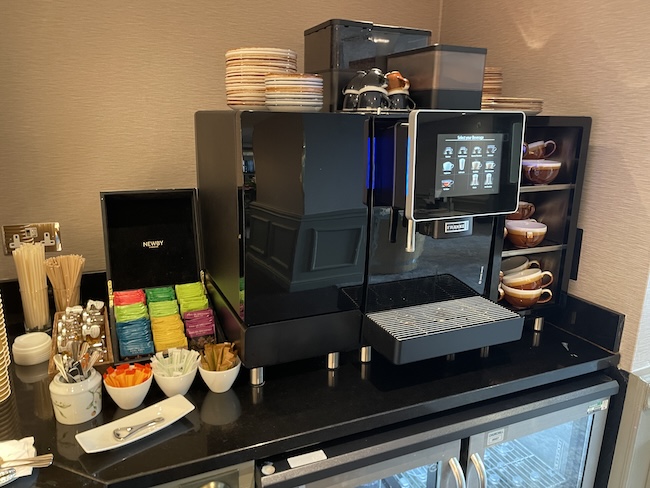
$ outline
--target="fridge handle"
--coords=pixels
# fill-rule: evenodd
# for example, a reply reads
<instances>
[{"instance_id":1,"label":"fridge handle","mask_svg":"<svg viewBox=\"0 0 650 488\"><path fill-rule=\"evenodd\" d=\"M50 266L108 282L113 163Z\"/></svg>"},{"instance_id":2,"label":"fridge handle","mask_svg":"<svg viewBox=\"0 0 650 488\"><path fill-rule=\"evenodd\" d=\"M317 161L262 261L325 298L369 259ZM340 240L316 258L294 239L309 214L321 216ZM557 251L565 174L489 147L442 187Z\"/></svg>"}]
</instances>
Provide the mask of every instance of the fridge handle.
<instances>
[{"instance_id":1,"label":"fridge handle","mask_svg":"<svg viewBox=\"0 0 650 488\"><path fill-rule=\"evenodd\" d=\"M461 466L457 458L453 456L449 461L450 468L456 481L456 488L466 488L465 476Z\"/></svg>"},{"instance_id":2,"label":"fridge handle","mask_svg":"<svg viewBox=\"0 0 650 488\"><path fill-rule=\"evenodd\" d=\"M479 488L487 488L487 479L485 467L483 461L478 453L475 453L470 456L470 460L471 460L477 472L479 480Z\"/></svg>"}]
</instances>

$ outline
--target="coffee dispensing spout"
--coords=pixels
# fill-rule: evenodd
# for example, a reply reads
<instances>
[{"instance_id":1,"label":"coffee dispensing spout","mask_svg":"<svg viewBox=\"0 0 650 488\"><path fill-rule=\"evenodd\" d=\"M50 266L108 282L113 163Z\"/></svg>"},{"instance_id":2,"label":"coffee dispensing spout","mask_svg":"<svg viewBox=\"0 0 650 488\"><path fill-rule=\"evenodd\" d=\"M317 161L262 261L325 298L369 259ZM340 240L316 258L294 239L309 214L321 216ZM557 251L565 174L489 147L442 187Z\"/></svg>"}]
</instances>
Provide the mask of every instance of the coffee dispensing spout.
<instances>
[{"instance_id":1,"label":"coffee dispensing spout","mask_svg":"<svg viewBox=\"0 0 650 488\"><path fill-rule=\"evenodd\" d=\"M473 235L474 219L472 216L461 216L447 219L422 221L418 222L407 217L407 233L406 252L411 253L416 252L416 235L419 234L435 239L444 239L465 237Z\"/></svg>"},{"instance_id":2,"label":"coffee dispensing spout","mask_svg":"<svg viewBox=\"0 0 650 488\"><path fill-rule=\"evenodd\" d=\"M416 242L416 222L411 219L407 219L407 233L406 252L412 253L415 252Z\"/></svg>"}]
</instances>

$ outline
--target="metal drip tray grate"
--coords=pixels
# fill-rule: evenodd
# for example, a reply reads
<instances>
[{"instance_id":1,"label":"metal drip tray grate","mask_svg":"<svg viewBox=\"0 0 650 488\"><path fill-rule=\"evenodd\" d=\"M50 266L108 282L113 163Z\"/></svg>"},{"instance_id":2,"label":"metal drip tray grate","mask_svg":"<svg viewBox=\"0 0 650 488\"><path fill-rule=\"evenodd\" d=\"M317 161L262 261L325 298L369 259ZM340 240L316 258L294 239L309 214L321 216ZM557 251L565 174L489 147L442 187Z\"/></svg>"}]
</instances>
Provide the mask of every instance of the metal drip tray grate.
<instances>
[{"instance_id":1,"label":"metal drip tray grate","mask_svg":"<svg viewBox=\"0 0 650 488\"><path fill-rule=\"evenodd\" d=\"M519 318L519 315L480 296L466 298L379 312L368 314L368 317L398 340L406 340L447 331L459 328L470 327L513 318Z\"/></svg>"},{"instance_id":2,"label":"metal drip tray grate","mask_svg":"<svg viewBox=\"0 0 650 488\"><path fill-rule=\"evenodd\" d=\"M376 349L397 364L406 363L520 339L524 321L520 315L490 301L479 295L463 298L376 312L367 314L363 337Z\"/></svg>"},{"instance_id":3,"label":"metal drip tray grate","mask_svg":"<svg viewBox=\"0 0 650 488\"><path fill-rule=\"evenodd\" d=\"M517 487L538 486L546 488L562 487L566 480L559 472L549 466L516 439L487 449L485 453L485 461L488 483L500 486Z\"/></svg>"}]
</instances>

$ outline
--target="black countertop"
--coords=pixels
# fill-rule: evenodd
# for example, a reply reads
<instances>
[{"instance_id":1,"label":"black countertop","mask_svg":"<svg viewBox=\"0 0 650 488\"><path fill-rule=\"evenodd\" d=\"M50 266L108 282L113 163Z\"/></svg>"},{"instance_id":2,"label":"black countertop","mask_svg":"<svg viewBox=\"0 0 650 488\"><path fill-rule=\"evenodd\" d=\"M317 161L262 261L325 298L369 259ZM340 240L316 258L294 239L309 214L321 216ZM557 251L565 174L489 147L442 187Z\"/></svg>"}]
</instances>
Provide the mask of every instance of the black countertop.
<instances>
[{"instance_id":1,"label":"black countertop","mask_svg":"<svg viewBox=\"0 0 650 488\"><path fill-rule=\"evenodd\" d=\"M125 447L97 454L86 454L76 442L75 434L133 413L119 409L105 392L102 412L93 421L74 426L65 426L55 421L50 401L47 378L39 379L39 367L13 366L13 394L0 407L0 434L4 439L34 436L37 453L54 452L54 465L13 482L16 488L31 486L42 487L139 487L159 484L247 461L260 459L308 446L435 414L607 369L618 364L618 355L547 323L541 334L526 326L521 340L491 347L486 358L478 350L457 354L453 360L439 358L401 366L393 366L376 353L370 364L359 364L355 354L342 354L339 370L328 371L322 358L265 368L266 383L261 387L250 387L244 368L232 389L224 394L210 393L198 374L186 397L196 406L195 410L179 421L159 432ZM154 382L142 408L161 400L165 397Z\"/></svg>"}]
</instances>

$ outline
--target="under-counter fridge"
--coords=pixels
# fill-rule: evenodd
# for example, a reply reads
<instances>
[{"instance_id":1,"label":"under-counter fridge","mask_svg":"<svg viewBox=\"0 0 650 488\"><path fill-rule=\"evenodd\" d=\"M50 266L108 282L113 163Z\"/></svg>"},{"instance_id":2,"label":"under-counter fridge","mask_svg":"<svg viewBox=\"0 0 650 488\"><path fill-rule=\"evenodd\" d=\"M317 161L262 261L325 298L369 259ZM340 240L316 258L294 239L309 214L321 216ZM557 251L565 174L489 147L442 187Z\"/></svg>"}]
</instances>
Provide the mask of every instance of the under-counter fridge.
<instances>
[{"instance_id":1,"label":"under-counter fridge","mask_svg":"<svg viewBox=\"0 0 650 488\"><path fill-rule=\"evenodd\" d=\"M399 425L378 429L273 458L258 461L256 467L256 484L261 487L436 488L588 488L593 486L610 399L618 390L617 382L602 374L567 381L468 407L430 415L425 420L405 421Z\"/></svg>"}]
</instances>

